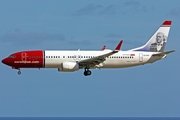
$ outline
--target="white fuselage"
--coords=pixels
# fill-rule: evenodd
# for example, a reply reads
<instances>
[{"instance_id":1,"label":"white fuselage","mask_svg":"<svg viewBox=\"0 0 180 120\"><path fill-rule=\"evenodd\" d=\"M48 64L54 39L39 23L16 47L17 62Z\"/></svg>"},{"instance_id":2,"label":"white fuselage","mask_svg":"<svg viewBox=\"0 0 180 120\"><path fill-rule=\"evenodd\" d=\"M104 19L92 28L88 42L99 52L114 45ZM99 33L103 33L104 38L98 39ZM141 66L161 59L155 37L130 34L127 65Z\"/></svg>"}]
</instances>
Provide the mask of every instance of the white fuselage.
<instances>
[{"instance_id":1,"label":"white fuselage","mask_svg":"<svg viewBox=\"0 0 180 120\"><path fill-rule=\"evenodd\" d=\"M122 68L129 67L146 64L148 63L152 63L160 59L162 59L162 56L151 56L154 54L159 52L151 52L133 51L119 51L119 52L112 55L108 57L106 57L106 59L102 64L101 62L98 66L92 67L90 68ZM92 58L103 54L109 53L112 50L96 51L63 51L45 50L45 68L59 68L62 63L67 61L70 62L74 62Z\"/></svg>"}]
</instances>

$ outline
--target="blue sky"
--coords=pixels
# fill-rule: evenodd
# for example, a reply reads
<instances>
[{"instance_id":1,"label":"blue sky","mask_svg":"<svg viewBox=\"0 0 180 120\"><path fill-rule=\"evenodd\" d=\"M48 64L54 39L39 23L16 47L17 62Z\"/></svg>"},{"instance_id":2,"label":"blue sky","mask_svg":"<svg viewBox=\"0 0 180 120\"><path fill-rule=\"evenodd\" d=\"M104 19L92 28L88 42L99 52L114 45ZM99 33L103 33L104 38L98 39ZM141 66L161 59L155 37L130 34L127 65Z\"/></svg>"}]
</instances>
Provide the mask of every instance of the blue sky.
<instances>
[{"instance_id":1,"label":"blue sky","mask_svg":"<svg viewBox=\"0 0 180 120\"><path fill-rule=\"evenodd\" d=\"M124 40L122 50L134 48L144 44L165 20L171 20L173 21L165 50L177 50L165 59L152 64L132 68L118 69L112 69L92 70L93 74L89 77L84 77L83 70L72 73L61 73L54 69L22 69L22 74L19 76L16 71L0 63L0 116L52 116L59 117L71 116L69 117L77 116L86 117L91 116L96 117L100 116L133 117L147 116L156 117L169 117L173 116L180 117L180 77L179 70L180 66L178 61L180 61L179 52L180 11L179 0L164 1L162 0L157 1L155 0L148 1L140 0L79 0L40 0L36 1L20 0L0 0L0 13L1 17L0 28L0 60L14 52L25 50L38 49L72 49L99 50L103 45L107 45L108 48L113 49L122 38Z\"/></svg>"}]
</instances>

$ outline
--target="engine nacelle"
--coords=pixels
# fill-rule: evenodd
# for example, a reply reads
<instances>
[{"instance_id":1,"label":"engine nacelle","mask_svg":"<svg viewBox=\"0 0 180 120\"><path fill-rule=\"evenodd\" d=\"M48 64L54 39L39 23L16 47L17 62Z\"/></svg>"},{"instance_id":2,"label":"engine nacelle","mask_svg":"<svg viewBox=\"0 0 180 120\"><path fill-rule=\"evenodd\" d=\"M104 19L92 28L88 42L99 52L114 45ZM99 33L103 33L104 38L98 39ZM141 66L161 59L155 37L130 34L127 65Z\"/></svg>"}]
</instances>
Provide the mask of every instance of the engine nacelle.
<instances>
[{"instance_id":1,"label":"engine nacelle","mask_svg":"<svg viewBox=\"0 0 180 120\"><path fill-rule=\"evenodd\" d=\"M58 67L58 71L67 72L73 72L79 70L79 64L75 62L63 62L60 67L59 69Z\"/></svg>"}]
</instances>

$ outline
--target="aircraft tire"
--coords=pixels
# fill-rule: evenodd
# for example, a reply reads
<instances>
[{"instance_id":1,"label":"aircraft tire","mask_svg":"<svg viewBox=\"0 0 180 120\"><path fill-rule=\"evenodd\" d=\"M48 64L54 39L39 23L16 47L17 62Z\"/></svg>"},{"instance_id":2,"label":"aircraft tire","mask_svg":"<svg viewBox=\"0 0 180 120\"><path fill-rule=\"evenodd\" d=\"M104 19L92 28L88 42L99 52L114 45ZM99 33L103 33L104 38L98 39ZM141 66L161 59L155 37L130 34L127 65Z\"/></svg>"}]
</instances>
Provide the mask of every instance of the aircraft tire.
<instances>
[{"instance_id":1,"label":"aircraft tire","mask_svg":"<svg viewBox=\"0 0 180 120\"><path fill-rule=\"evenodd\" d=\"M91 71L89 70L85 71L84 70L84 75L87 76L91 75Z\"/></svg>"},{"instance_id":2,"label":"aircraft tire","mask_svg":"<svg viewBox=\"0 0 180 120\"><path fill-rule=\"evenodd\" d=\"M21 73L21 71L18 71L18 75L22 74Z\"/></svg>"}]
</instances>

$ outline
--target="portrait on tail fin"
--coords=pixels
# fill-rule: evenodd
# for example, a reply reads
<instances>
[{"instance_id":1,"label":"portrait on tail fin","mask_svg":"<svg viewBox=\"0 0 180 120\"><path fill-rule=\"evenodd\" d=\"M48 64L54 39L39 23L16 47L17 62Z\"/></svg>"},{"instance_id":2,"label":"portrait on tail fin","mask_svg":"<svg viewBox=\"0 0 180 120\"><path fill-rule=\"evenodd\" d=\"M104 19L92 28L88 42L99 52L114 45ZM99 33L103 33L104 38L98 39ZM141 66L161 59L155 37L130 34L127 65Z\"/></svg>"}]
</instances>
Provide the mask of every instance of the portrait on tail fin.
<instances>
[{"instance_id":1,"label":"portrait on tail fin","mask_svg":"<svg viewBox=\"0 0 180 120\"><path fill-rule=\"evenodd\" d=\"M159 32L156 34L156 38L155 43L152 43L150 47L150 51L153 52L163 52L166 44L167 35L166 37L164 34L165 33Z\"/></svg>"}]
</instances>

